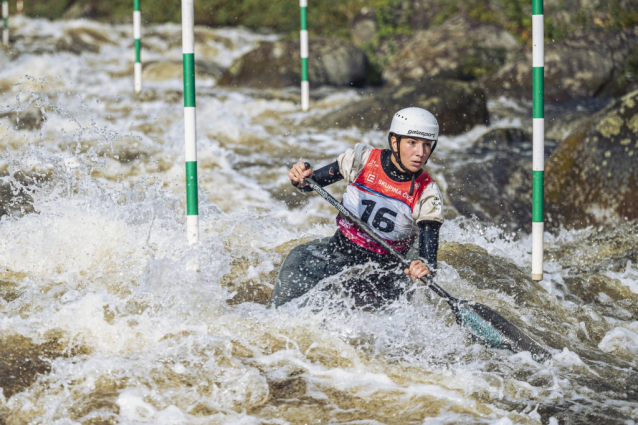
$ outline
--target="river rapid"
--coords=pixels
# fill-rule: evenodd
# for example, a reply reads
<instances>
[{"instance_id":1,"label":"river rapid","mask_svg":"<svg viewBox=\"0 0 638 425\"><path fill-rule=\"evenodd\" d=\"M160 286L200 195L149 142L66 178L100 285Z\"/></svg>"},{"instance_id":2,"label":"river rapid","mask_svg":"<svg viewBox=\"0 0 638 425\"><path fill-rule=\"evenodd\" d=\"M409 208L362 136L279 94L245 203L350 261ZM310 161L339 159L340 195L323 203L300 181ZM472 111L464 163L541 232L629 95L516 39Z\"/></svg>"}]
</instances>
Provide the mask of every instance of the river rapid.
<instances>
[{"instance_id":1,"label":"river rapid","mask_svg":"<svg viewBox=\"0 0 638 425\"><path fill-rule=\"evenodd\" d=\"M71 424L291 424L592 423L634 424L638 417L638 255L635 246L638 222L546 235L545 281L530 282L531 237L475 218L462 217L448 206L442 231L440 285L456 296L490 305L550 349L554 359L544 365L534 362L529 354L490 349L471 341L455 323L447 305L421 288L411 300L402 299L380 312L359 311L324 291L275 310L266 305L280 265L292 246L335 233L334 210L316 195L295 194L286 177L289 166L301 158L321 166L361 140L375 147L385 147L384 132L312 128L303 124L362 96L353 90L325 88L313 91L310 113L299 112L299 89L278 91L217 88L218 72L258 43L278 36L239 29L196 29L198 154L200 195L200 244L187 247L185 229L183 107L181 71L181 27L169 23L143 29L144 91L139 97L133 93L133 26L100 24L85 20L53 22L20 18L11 20L13 46L0 52L0 189L3 216L0 223L0 424ZM442 137L429 170L446 190L442 159L450 160L491 128L479 127L457 137ZM502 99L490 102L492 128L512 125L530 131L530 106ZM559 120L549 133L563 137L574 120ZM342 182L328 189L340 197Z\"/></svg>"}]
</instances>

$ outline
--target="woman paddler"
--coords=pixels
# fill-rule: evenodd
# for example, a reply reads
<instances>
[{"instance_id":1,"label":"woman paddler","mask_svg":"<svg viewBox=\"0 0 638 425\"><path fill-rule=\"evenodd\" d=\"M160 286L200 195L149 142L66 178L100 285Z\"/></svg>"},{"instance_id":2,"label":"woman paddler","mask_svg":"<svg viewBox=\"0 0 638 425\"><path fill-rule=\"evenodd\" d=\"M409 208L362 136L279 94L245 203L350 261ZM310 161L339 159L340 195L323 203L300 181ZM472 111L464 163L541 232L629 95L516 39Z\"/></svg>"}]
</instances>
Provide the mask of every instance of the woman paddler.
<instances>
[{"instance_id":1,"label":"woman paddler","mask_svg":"<svg viewBox=\"0 0 638 425\"><path fill-rule=\"evenodd\" d=\"M401 253L407 254L418 235L420 260L412 261L409 269L402 270L398 262L347 218L339 214L336 220L338 229L328 243L313 242L293 248L282 266L270 303L277 307L306 293L322 279L353 267L370 263L374 264L370 273L346 278L341 287L355 300L355 305L377 307L396 299L412 284L408 278L416 279L432 274L436 269L440 227L443 222L442 198L437 184L423 168L437 144L439 128L436 118L429 111L419 108L411 107L398 111L393 117L388 137L390 149L374 149L361 143L340 155L335 162L314 171L306 168L303 162L296 163L289 172L289 180L303 192L312 191L303 179L310 176L322 187L344 179L349 183L341 201L345 207L373 228L375 232Z\"/></svg>"}]
</instances>

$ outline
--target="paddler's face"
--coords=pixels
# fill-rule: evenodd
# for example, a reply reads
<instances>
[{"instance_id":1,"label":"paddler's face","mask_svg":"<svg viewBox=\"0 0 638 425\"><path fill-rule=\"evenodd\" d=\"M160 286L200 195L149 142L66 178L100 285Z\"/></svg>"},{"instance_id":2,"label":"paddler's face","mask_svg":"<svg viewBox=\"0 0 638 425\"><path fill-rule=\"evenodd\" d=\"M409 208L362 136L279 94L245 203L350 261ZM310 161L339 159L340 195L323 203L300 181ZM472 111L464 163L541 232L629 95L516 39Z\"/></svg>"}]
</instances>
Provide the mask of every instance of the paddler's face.
<instances>
[{"instance_id":1,"label":"paddler's face","mask_svg":"<svg viewBox=\"0 0 638 425\"><path fill-rule=\"evenodd\" d=\"M405 137L405 135L398 144L400 151L401 167L415 173L424 166L432 151L433 141L420 138ZM397 147L397 138L393 135L391 139L393 149L396 153Z\"/></svg>"}]
</instances>

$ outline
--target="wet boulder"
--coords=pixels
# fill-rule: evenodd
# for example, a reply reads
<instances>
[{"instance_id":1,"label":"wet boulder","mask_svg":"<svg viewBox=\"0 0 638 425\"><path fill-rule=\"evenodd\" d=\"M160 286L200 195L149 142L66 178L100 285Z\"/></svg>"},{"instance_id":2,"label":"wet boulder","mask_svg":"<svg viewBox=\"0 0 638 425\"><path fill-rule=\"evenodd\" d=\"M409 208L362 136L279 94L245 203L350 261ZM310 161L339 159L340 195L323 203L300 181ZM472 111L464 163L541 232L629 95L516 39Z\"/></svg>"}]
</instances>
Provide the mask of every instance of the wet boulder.
<instances>
[{"instance_id":1,"label":"wet boulder","mask_svg":"<svg viewBox=\"0 0 638 425\"><path fill-rule=\"evenodd\" d=\"M328 128L332 127L343 128L355 127L365 130L388 130L394 113L400 109L412 106L425 108L436 116L440 127L440 133L450 135L462 133L479 124L488 124L489 118L484 94L481 89L470 83L460 81L441 79L428 79L428 80L408 82L398 87L388 87L365 94L363 99L346 105L340 109L318 119L313 125Z\"/></svg>"},{"instance_id":2,"label":"wet boulder","mask_svg":"<svg viewBox=\"0 0 638 425\"><path fill-rule=\"evenodd\" d=\"M464 16L458 15L439 26L423 31L417 31L409 42L398 52L383 72L383 77L393 86L405 81L437 76L451 78L471 80L498 69L514 52L518 52L521 47L511 34L504 29L494 24L486 24Z\"/></svg>"},{"instance_id":3,"label":"wet boulder","mask_svg":"<svg viewBox=\"0 0 638 425\"><path fill-rule=\"evenodd\" d=\"M9 111L11 112L0 113L0 120L7 119L13 128L23 130L40 130L44 124L45 118L41 108L37 108L32 106L19 111Z\"/></svg>"},{"instance_id":4,"label":"wet boulder","mask_svg":"<svg viewBox=\"0 0 638 425\"><path fill-rule=\"evenodd\" d=\"M235 61L219 80L219 85L228 86L237 86L259 88L281 88L300 85L301 77L301 62L299 41L289 41L262 42L257 48L247 53ZM343 40L324 38L310 38L309 43L309 55L308 64L309 82L312 88L323 85L342 86L349 86L362 84L365 79L368 63L366 55L361 50L350 43Z\"/></svg>"},{"instance_id":5,"label":"wet boulder","mask_svg":"<svg viewBox=\"0 0 638 425\"><path fill-rule=\"evenodd\" d=\"M621 98L594 116L587 122L581 125L562 141L546 165L545 179L546 221L550 227L581 228L595 224L617 223L638 218L638 91L634 91Z\"/></svg>"},{"instance_id":6,"label":"wet boulder","mask_svg":"<svg viewBox=\"0 0 638 425\"><path fill-rule=\"evenodd\" d=\"M72 26L65 29L63 35L55 41L55 46L57 51L61 52L65 51L79 55L85 52L94 53L99 53L103 45L110 44L114 44L103 32L102 28L95 26L87 25L83 25Z\"/></svg>"},{"instance_id":7,"label":"wet boulder","mask_svg":"<svg viewBox=\"0 0 638 425\"><path fill-rule=\"evenodd\" d=\"M353 18L350 23L351 34L354 45L358 47L370 42L374 40L376 36L378 27L376 17L373 9L369 7L363 7Z\"/></svg>"},{"instance_id":8,"label":"wet boulder","mask_svg":"<svg viewBox=\"0 0 638 425\"><path fill-rule=\"evenodd\" d=\"M558 102L601 95L608 96L622 95L627 85L617 80L622 77L618 71L625 69L628 57L633 53L638 40L638 26L618 32L612 33L596 33L547 45L545 49L545 81L544 86L546 102ZM497 71L483 78L480 83L490 98L505 97L532 99L532 52L528 51L521 59L507 63Z\"/></svg>"},{"instance_id":9,"label":"wet boulder","mask_svg":"<svg viewBox=\"0 0 638 425\"><path fill-rule=\"evenodd\" d=\"M485 133L468 149L460 151L452 157L436 163L443 166L442 172L447 183L447 192L453 205L461 215L470 217L475 216L481 220L506 227L510 230L531 230L532 196L532 143L530 135L517 128L497 128ZM553 141L546 141L546 157L556 145Z\"/></svg>"},{"instance_id":10,"label":"wet boulder","mask_svg":"<svg viewBox=\"0 0 638 425\"><path fill-rule=\"evenodd\" d=\"M143 77L144 81L154 81L152 82L166 81L172 79L183 79L183 65L182 61L150 61L143 64ZM203 61L196 61L195 66L196 79L218 79L222 76L223 72L222 68L211 62Z\"/></svg>"},{"instance_id":11,"label":"wet boulder","mask_svg":"<svg viewBox=\"0 0 638 425\"><path fill-rule=\"evenodd\" d=\"M443 242L441 246L438 259L444 262L455 269L459 276L480 290L494 290L512 297L517 304L527 303L537 306L542 306L543 302L539 296L544 291L538 283L531 280L529 272L505 258L492 255L482 248L473 244L462 244L454 242Z\"/></svg>"}]
</instances>

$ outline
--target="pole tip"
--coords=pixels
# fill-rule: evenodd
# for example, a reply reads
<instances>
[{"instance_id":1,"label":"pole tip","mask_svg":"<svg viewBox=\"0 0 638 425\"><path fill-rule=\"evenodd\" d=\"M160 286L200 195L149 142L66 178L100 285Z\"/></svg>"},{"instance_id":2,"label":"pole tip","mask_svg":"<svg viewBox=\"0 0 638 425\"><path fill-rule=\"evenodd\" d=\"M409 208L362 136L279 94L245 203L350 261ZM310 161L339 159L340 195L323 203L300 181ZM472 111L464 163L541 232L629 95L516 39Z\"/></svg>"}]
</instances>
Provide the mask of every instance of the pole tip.
<instances>
[{"instance_id":1,"label":"pole tip","mask_svg":"<svg viewBox=\"0 0 638 425\"><path fill-rule=\"evenodd\" d=\"M533 273L532 276L532 280L537 281L542 281L543 279L543 275L542 273L538 274Z\"/></svg>"}]
</instances>

